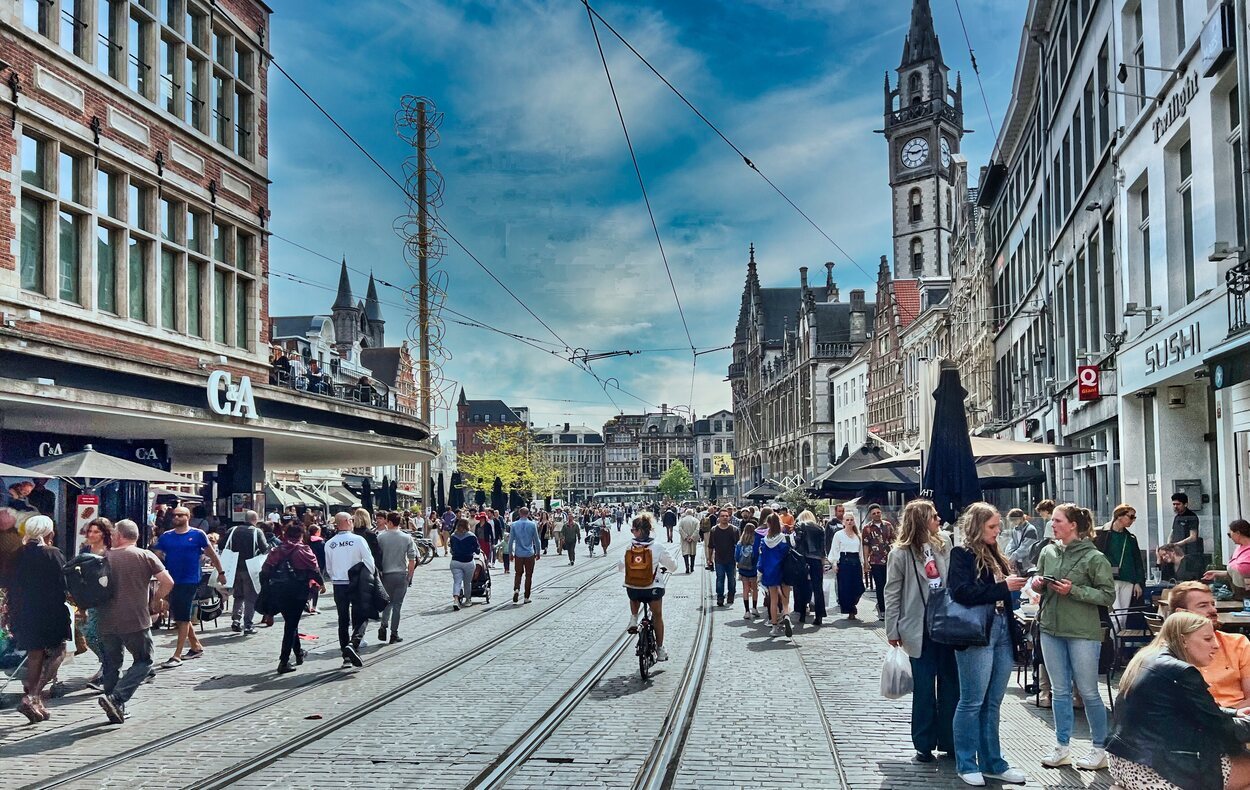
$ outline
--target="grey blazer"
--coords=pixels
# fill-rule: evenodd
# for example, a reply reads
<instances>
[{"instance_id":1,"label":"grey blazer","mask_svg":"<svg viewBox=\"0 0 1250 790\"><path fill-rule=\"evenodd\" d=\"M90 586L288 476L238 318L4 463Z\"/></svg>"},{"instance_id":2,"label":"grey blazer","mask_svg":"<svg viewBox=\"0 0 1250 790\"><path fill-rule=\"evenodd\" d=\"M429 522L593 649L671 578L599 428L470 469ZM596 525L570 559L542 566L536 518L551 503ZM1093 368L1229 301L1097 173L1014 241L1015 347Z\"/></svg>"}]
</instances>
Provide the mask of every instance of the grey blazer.
<instances>
[{"instance_id":1,"label":"grey blazer","mask_svg":"<svg viewBox=\"0 0 1250 790\"><path fill-rule=\"evenodd\" d=\"M884 590L885 606L885 622L887 639L900 640L904 649L911 658L919 658L922 652L924 631L924 610L929 590L922 561L906 548L896 548L891 551L887 559L887 576ZM946 584L951 544L951 537L943 531L938 533L942 540L944 548L934 553L941 580Z\"/></svg>"}]
</instances>

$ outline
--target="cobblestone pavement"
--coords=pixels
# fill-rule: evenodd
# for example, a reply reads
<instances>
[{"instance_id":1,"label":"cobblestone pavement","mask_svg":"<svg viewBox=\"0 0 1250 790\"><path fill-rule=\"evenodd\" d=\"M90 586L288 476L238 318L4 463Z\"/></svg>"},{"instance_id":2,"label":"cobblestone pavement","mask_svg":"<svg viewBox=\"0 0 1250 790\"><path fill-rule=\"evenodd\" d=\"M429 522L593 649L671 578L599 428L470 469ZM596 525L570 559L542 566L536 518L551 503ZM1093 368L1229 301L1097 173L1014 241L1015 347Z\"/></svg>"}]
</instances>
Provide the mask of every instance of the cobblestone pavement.
<instances>
[{"instance_id":1,"label":"cobblestone pavement","mask_svg":"<svg viewBox=\"0 0 1250 790\"><path fill-rule=\"evenodd\" d=\"M30 787L190 728L212 725L175 743L57 786L85 788L183 788L250 758L256 768L235 787L465 787L575 684L615 643L628 619L617 573L592 581L619 559L619 546L606 558L580 558L574 568L551 554L537 564L535 604L513 606L510 578L495 574L493 604L451 612L446 558L421 568L405 604L404 645L367 646L363 670L341 671L332 611L305 619L312 655L297 674L275 675L279 628L246 638L230 632L228 617L204 633L207 653L139 688L123 727L109 726L82 680L96 669L89 653L76 658L61 674L73 691L52 703L53 720L30 727L9 707L0 712L0 788ZM886 701L878 695L880 666L886 650L881 624L830 617L822 629L799 625L793 640L768 637L766 624L744 620L740 602L718 609L707 600L713 639L705 677L671 786L681 788L959 788L952 760L915 764L908 735L909 699ZM633 651L627 648L585 698L507 782L509 788L628 788L664 722L689 660L700 615L705 572L700 564L694 575L674 574L664 603L671 661L657 666L650 682L640 680ZM1106 789L1108 775L1042 768L1038 760L1054 744L1050 713L1033 707L1014 682L1002 709L1005 758L1028 774L1030 787ZM255 765L254 755L320 728L382 693L428 677L433 679L378 709L334 729L293 754ZM1074 748L1081 753L1089 744L1084 719L1078 714ZM164 632L156 636L158 661L169 653L173 636ZM480 646L481 653L453 664L455 658ZM457 630L421 639L458 622Z\"/></svg>"}]
</instances>

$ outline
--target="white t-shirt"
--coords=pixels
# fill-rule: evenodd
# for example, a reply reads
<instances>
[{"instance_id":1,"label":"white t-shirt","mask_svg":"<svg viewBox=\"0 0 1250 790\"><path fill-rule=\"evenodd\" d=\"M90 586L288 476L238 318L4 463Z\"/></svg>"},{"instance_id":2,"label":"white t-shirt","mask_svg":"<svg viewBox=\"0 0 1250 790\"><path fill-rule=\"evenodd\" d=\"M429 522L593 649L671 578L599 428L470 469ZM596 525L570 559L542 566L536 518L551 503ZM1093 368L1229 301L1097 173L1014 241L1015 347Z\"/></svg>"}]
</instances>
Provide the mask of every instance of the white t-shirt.
<instances>
[{"instance_id":1,"label":"white t-shirt","mask_svg":"<svg viewBox=\"0 0 1250 790\"><path fill-rule=\"evenodd\" d=\"M860 538L852 536L844 529L834 534L830 556L835 562L842 553L851 553L860 554L862 544Z\"/></svg>"},{"instance_id":2,"label":"white t-shirt","mask_svg":"<svg viewBox=\"0 0 1250 790\"><path fill-rule=\"evenodd\" d=\"M941 587L942 581L931 544L926 543L923 550L924 556L925 575L927 579L930 589L936 589Z\"/></svg>"},{"instance_id":3,"label":"white t-shirt","mask_svg":"<svg viewBox=\"0 0 1250 790\"><path fill-rule=\"evenodd\" d=\"M326 570L334 584L345 584L349 582L349 570L359 562L363 562L372 570L376 570L374 559L367 543L364 538L349 531L342 531L334 535L325 545L326 563Z\"/></svg>"}]
</instances>

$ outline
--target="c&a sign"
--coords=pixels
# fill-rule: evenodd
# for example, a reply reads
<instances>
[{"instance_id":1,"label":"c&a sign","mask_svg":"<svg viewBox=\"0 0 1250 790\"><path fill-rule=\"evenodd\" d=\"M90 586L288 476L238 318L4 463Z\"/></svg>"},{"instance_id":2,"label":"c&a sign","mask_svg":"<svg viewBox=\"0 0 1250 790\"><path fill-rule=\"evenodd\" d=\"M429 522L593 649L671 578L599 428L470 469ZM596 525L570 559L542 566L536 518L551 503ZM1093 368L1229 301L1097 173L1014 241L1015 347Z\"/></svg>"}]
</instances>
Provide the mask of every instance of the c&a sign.
<instances>
[{"instance_id":1,"label":"c&a sign","mask_svg":"<svg viewBox=\"0 0 1250 790\"><path fill-rule=\"evenodd\" d=\"M207 382L207 394L209 407L214 413L225 416L243 417L247 419L258 419L250 378L243 375L236 385L228 371L215 370L209 376Z\"/></svg>"}]
</instances>

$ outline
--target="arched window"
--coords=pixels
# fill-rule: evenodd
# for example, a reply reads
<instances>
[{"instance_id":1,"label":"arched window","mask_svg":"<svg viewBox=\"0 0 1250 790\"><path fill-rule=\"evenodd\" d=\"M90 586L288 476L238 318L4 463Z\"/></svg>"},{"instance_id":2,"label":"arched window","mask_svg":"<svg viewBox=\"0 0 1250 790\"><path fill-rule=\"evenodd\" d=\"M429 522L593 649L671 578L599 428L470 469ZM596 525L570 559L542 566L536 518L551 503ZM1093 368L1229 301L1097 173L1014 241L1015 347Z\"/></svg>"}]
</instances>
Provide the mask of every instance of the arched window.
<instances>
[{"instance_id":1,"label":"arched window","mask_svg":"<svg viewBox=\"0 0 1250 790\"><path fill-rule=\"evenodd\" d=\"M923 269L924 264L923 247L923 241L919 238L912 238L910 246L910 256L912 272L916 274L920 273Z\"/></svg>"},{"instance_id":2,"label":"arched window","mask_svg":"<svg viewBox=\"0 0 1250 790\"><path fill-rule=\"evenodd\" d=\"M909 83L909 91L911 104L918 104L922 99L922 79L919 73L914 73L910 76Z\"/></svg>"},{"instance_id":3,"label":"arched window","mask_svg":"<svg viewBox=\"0 0 1250 790\"><path fill-rule=\"evenodd\" d=\"M911 190L909 194L909 221L916 224L922 220L922 195L920 189L916 188Z\"/></svg>"},{"instance_id":4,"label":"arched window","mask_svg":"<svg viewBox=\"0 0 1250 790\"><path fill-rule=\"evenodd\" d=\"M948 226L952 224L953 218L953 198L951 189L946 189L946 222Z\"/></svg>"},{"instance_id":5,"label":"arched window","mask_svg":"<svg viewBox=\"0 0 1250 790\"><path fill-rule=\"evenodd\" d=\"M809 474L812 467L812 449L810 443L804 442L802 446L802 468L801 472L805 476Z\"/></svg>"}]
</instances>

